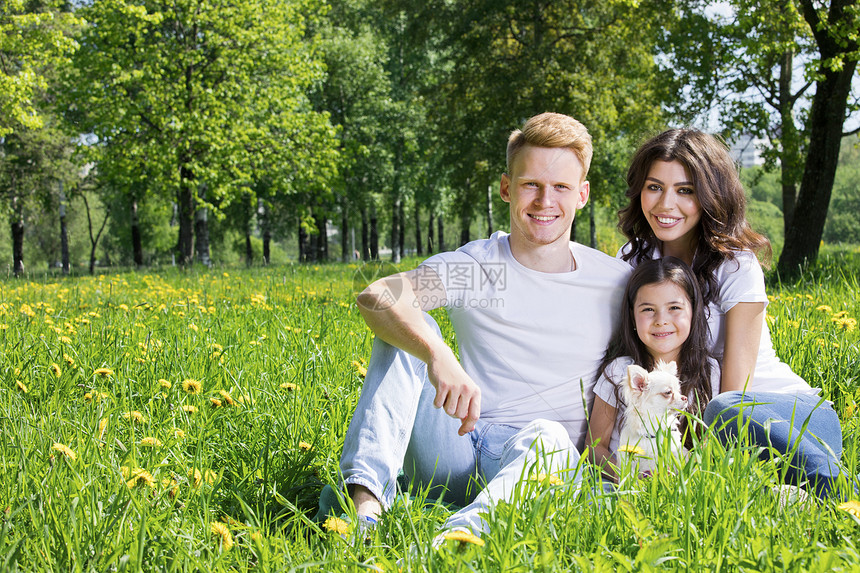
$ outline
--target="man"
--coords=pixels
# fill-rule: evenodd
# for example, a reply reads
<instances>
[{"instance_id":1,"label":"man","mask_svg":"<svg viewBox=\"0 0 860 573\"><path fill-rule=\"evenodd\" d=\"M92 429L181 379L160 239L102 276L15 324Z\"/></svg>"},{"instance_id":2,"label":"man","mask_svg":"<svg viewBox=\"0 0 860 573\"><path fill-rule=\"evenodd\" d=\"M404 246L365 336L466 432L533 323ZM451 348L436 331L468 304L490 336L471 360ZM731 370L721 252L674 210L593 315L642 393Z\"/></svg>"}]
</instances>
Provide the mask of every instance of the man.
<instances>
[{"instance_id":1,"label":"man","mask_svg":"<svg viewBox=\"0 0 860 573\"><path fill-rule=\"evenodd\" d=\"M359 295L357 305L376 338L362 393L345 439L340 469L360 520L372 523L393 500L399 469L422 485L443 486L446 500L465 506L447 521L447 528L466 528L480 534L488 528L481 516L494 501L511 499L519 481L537 470L578 482L579 450L583 445L596 370L617 319L616 315L630 269L623 262L568 240L575 213L588 200L589 184L585 179L592 155L591 137L581 123L562 114L546 113L531 118L510 136L507 151L507 173L501 176L500 195L510 206L510 234L500 233L428 259L414 270L378 280ZM437 326L424 311L446 306L460 347L460 362L442 338Z\"/></svg>"}]
</instances>

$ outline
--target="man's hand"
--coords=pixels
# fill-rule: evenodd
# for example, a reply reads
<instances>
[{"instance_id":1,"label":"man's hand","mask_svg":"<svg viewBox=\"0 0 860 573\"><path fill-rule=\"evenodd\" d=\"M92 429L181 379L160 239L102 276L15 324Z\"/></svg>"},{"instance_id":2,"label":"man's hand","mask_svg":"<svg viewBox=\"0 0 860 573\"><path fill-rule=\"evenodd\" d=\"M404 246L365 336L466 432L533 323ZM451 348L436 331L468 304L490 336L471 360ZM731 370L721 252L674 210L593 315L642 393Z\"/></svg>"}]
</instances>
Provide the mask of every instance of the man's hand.
<instances>
[{"instance_id":1,"label":"man's hand","mask_svg":"<svg viewBox=\"0 0 860 573\"><path fill-rule=\"evenodd\" d=\"M436 396L434 402L434 407L443 409L449 416L460 419L462 423L457 433L462 436L473 430L481 412L481 392L479 387L467 374L450 350L441 357L431 361L428 365L428 378L436 389Z\"/></svg>"}]
</instances>

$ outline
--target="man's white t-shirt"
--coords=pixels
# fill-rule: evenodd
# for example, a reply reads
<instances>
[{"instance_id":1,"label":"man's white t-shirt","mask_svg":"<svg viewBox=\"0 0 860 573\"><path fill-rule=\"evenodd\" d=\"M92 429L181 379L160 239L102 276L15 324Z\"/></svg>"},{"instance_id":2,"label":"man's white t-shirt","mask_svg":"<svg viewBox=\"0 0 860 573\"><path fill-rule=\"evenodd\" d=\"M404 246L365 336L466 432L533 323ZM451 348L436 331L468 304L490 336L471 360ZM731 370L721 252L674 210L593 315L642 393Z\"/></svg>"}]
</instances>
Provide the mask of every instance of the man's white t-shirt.
<instances>
[{"instance_id":1,"label":"man's white t-shirt","mask_svg":"<svg viewBox=\"0 0 860 573\"><path fill-rule=\"evenodd\" d=\"M584 443L596 372L617 322L621 300L631 269L627 264L603 253L574 242L569 243L578 269L564 273L544 273L524 267L512 256L507 233L496 232L488 239L471 242L457 250L432 256L419 266L419 271L435 270L445 288L445 305L457 336L461 364L482 390L481 420L521 427L536 419L547 419L562 423L580 450Z\"/></svg>"}]
</instances>

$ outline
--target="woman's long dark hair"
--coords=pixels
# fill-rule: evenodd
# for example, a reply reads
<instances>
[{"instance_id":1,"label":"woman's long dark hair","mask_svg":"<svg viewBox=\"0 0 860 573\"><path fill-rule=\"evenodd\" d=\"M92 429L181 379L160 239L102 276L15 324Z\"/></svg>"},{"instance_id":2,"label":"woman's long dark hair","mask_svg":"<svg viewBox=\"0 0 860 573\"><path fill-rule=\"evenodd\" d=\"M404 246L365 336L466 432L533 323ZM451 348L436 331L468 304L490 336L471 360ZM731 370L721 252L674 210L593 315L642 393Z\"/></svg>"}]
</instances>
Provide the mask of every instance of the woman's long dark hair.
<instances>
[{"instance_id":1,"label":"woman's long dark hair","mask_svg":"<svg viewBox=\"0 0 860 573\"><path fill-rule=\"evenodd\" d=\"M749 250L758 256L765 267L770 263L771 249L768 239L752 230L745 216L746 200L737 169L726 146L713 136L698 130L685 128L667 130L644 143L635 154L628 169L626 195L629 200L628 206L619 212L619 228L629 241L629 248L621 258L637 264L652 257L651 252L659 243L642 211L641 194L653 161L679 161L687 170L692 180L694 191L702 210L695 255L692 265L693 271L701 286L705 303L709 304L718 296L715 271L724 260L734 260L736 251Z\"/></svg>"},{"instance_id":2,"label":"woman's long dark hair","mask_svg":"<svg viewBox=\"0 0 860 573\"><path fill-rule=\"evenodd\" d=\"M687 264L673 256L659 259L650 259L641 263L632 273L627 285L621 307L621 318L619 326L614 333L598 371L598 376L603 375L616 384L616 398L620 398L620 385L623 381L609 378L607 368L618 358L628 356L637 364L650 371L655 367L655 361L635 331L634 311L636 297L641 287L669 282L680 288L690 300L692 314L689 337L681 346L677 363L682 393L690 399L688 411L700 417L712 395L711 378L711 365L709 361L709 331L704 304L698 281Z\"/></svg>"}]
</instances>

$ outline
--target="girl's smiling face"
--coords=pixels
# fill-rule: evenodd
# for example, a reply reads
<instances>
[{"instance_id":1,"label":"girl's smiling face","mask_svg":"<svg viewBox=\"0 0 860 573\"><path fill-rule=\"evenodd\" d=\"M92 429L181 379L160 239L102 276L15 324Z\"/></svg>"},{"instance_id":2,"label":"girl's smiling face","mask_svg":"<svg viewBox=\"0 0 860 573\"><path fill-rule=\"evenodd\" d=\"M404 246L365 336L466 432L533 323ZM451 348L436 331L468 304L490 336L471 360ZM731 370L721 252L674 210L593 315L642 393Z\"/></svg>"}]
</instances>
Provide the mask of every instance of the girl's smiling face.
<instances>
[{"instance_id":1,"label":"girl's smiling face","mask_svg":"<svg viewBox=\"0 0 860 573\"><path fill-rule=\"evenodd\" d=\"M644 285L638 290L633 307L634 322L637 334L655 361L660 360L665 362L677 361L680 350L690 333L692 317L692 303L684 290L672 282L667 281L659 283Z\"/></svg>"}]
</instances>

